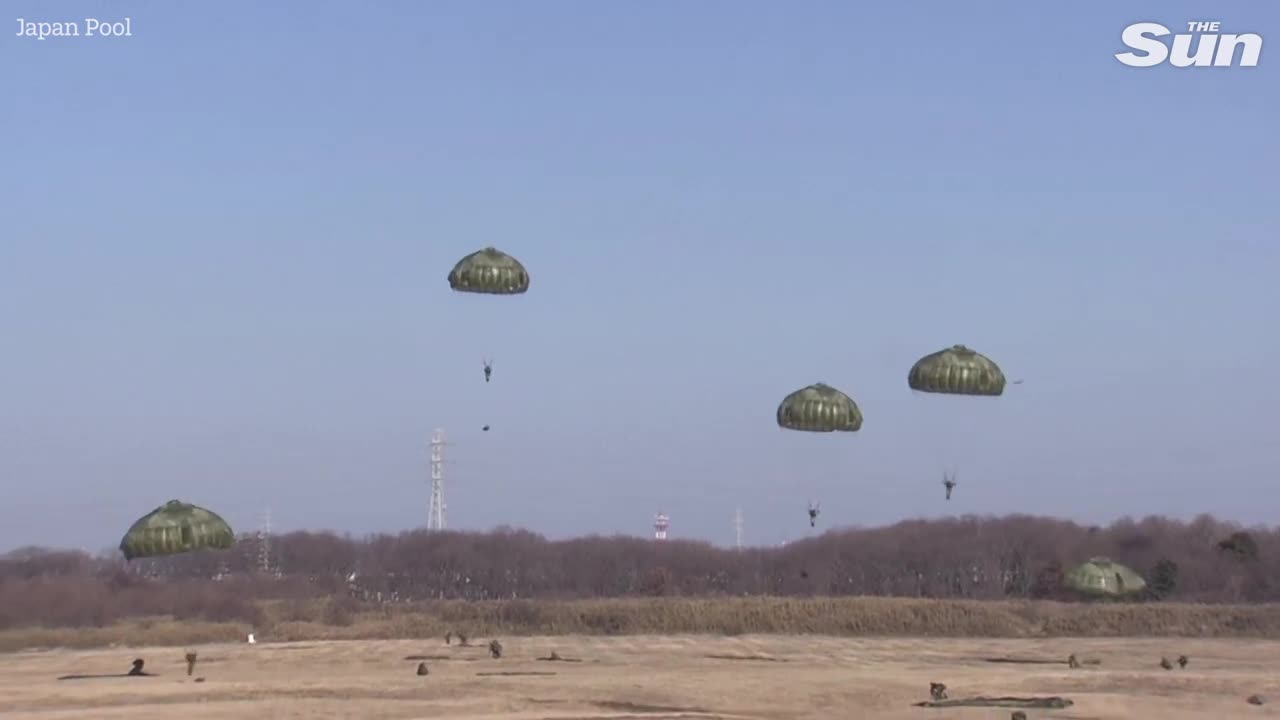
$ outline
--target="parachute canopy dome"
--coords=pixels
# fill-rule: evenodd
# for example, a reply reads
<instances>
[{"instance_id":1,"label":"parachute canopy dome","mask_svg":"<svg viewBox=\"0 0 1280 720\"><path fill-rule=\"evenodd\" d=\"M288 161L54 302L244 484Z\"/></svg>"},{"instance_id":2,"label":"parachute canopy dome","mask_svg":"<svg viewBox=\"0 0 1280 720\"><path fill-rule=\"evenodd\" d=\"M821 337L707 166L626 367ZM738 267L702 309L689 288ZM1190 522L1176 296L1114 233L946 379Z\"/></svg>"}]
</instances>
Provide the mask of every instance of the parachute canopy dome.
<instances>
[{"instance_id":1,"label":"parachute canopy dome","mask_svg":"<svg viewBox=\"0 0 1280 720\"><path fill-rule=\"evenodd\" d=\"M859 430L863 422L863 416L857 405L849 396L838 390L822 383L817 383L787 395L777 408L777 425L787 429L811 432L853 432Z\"/></svg>"},{"instance_id":2,"label":"parachute canopy dome","mask_svg":"<svg viewBox=\"0 0 1280 720\"><path fill-rule=\"evenodd\" d=\"M522 264L513 257L492 247L488 247L470 254L460 260L449 273L448 278L451 288L456 291L463 292L508 295L525 293L529 288L530 276Z\"/></svg>"},{"instance_id":3,"label":"parachute canopy dome","mask_svg":"<svg viewBox=\"0 0 1280 720\"><path fill-rule=\"evenodd\" d=\"M1120 596L1142 591L1146 586L1145 580L1133 570L1105 558L1095 557L1071 570L1064 578L1065 585L1079 592L1094 595Z\"/></svg>"},{"instance_id":4,"label":"parachute canopy dome","mask_svg":"<svg viewBox=\"0 0 1280 720\"><path fill-rule=\"evenodd\" d=\"M992 360L962 345L956 345L950 348L925 356L915 363L909 372L908 383L911 389L922 392L963 395L994 396L1002 395L1006 382L1003 372Z\"/></svg>"},{"instance_id":5,"label":"parachute canopy dome","mask_svg":"<svg viewBox=\"0 0 1280 720\"><path fill-rule=\"evenodd\" d=\"M202 549L229 549L234 544L234 534L230 526L218 515L206 509L176 500L172 500L136 521L124 536L119 547L127 559L177 554Z\"/></svg>"}]
</instances>

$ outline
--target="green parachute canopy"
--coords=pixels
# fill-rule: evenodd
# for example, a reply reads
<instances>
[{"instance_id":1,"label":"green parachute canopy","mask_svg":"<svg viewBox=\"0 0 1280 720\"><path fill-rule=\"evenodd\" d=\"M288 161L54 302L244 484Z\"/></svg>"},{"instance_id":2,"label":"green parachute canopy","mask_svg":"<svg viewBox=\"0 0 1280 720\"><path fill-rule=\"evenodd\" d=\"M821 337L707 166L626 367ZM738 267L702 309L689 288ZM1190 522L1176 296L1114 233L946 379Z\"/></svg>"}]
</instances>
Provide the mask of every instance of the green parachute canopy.
<instances>
[{"instance_id":1,"label":"green parachute canopy","mask_svg":"<svg viewBox=\"0 0 1280 720\"><path fill-rule=\"evenodd\" d=\"M787 395L777 408L777 423L780 427L793 430L812 432L853 432L859 430L863 422L862 413L854 401L846 394L823 383L817 383Z\"/></svg>"},{"instance_id":2,"label":"green parachute canopy","mask_svg":"<svg viewBox=\"0 0 1280 720\"><path fill-rule=\"evenodd\" d=\"M1064 576L1064 583L1067 587L1082 593L1093 595L1121 596L1141 592L1146 586L1145 580L1137 573L1129 568L1102 557L1095 557L1071 570Z\"/></svg>"},{"instance_id":3,"label":"green parachute canopy","mask_svg":"<svg viewBox=\"0 0 1280 720\"><path fill-rule=\"evenodd\" d=\"M956 345L950 348L927 355L916 362L909 372L908 383L911 389L922 392L960 395L999 396L1003 393L1006 382L1005 376L996 363L983 355L962 345Z\"/></svg>"},{"instance_id":4,"label":"green parachute canopy","mask_svg":"<svg viewBox=\"0 0 1280 720\"><path fill-rule=\"evenodd\" d=\"M452 290L463 292L506 295L523 294L529 289L530 276L522 264L513 257L492 247L488 247L470 254L459 260L449 274L448 279Z\"/></svg>"},{"instance_id":5,"label":"green parachute canopy","mask_svg":"<svg viewBox=\"0 0 1280 720\"><path fill-rule=\"evenodd\" d=\"M127 559L178 554L203 549L229 549L234 544L234 534L230 526L218 515L206 509L176 500L172 500L137 520L124 536L119 547Z\"/></svg>"}]
</instances>

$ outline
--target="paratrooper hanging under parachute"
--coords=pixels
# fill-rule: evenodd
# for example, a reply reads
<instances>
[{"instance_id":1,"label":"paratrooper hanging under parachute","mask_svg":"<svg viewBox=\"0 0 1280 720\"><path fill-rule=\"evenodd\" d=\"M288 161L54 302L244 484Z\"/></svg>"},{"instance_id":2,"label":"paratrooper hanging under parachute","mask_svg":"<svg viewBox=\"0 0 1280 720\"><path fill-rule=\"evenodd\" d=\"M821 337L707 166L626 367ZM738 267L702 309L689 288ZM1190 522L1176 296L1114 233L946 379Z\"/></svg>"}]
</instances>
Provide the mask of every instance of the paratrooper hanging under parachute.
<instances>
[{"instance_id":1,"label":"paratrooper hanging under parachute","mask_svg":"<svg viewBox=\"0 0 1280 720\"><path fill-rule=\"evenodd\" d=\"M953 490L957 484L954 473L948 474L944 470L944 478L942 482L945 489L945 499L949 501L951 498Z\"/></svg>"},{"instance_id":2,"label":"paratrooper hanging under parachute","mask_svg":"<svg viewBox=\"0 0 1280 720\"><path fill-rule=\"evenodd\" d=\"M863 423L863 415L855 402L846 394L823 383L817 383L788 394L780 403L776 411L776 422L779 427L790 430L813 433L852 433L858 431ZM810 502L808 513L811 527L816 527L816 521L820 511L819 506Z\"/></svg>"}]
</instances>

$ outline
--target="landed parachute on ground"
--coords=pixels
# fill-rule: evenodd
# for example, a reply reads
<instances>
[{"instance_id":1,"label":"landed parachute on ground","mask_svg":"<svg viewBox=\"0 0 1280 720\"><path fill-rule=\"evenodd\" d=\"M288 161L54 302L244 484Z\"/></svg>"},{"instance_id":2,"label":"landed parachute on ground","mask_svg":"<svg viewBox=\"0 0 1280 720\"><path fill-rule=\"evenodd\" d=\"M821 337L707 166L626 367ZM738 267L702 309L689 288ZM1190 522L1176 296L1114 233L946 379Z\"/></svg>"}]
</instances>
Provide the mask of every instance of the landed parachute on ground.
<instances>
[{"instance_id":1,"label":"landed parachute on ground","mask_svg":"<svg viewBox=\"0 0 1280 720\"><path fill-rule=\"evenodd\" d=\"M515 258L492 247L487 247L464 257L458 261L448 275L449 284L453 290L461 292L504 295L524 294L528 289L530 282L529 274L523 265Z\"/></svg>"},{"instance_id":2,"label":"landed parachute on ground","mask_svg":"<svg viewBox=\"0 0 1280 720\"><path fill-rule=\"evenodd\" d=\"M916 362L908 374L908 384L911 389L920 392L959 395L1002 396L1006 383L1005 376L996 363L985 356L962 345L956 345L950 348L927 355Z\"/></svg>"},{"instance_id":3,"label":"landed parachute on ground","mask_svg":"<svg viewBox=\"0 0 1280 720\"><path fill-rule=\"evenodd\" d=\"M863 415L854 401L846 394L824 383L817 383L787 395L778 406L776 414L777 423L781 428L809 432L855 432L862 427Z\"/></svg>"},{"instance_id":4,"label":"landed parachute on ground","mask_svg":"<svg viewBox=\"0 0 1280 720\"><path fill-rule=\"evenodd\" d=\"M1138 573L1127 567L1103 557L1095 557L1069 571L1064 577L1064 585L1076 591L1090 595L1113 596L1121 596L1141 592L1146 586L1146 582Z\"/></svg>"},{"instance_id":5,"label":"landed parachute on ground","mask_svg":"<svg viewBox=\"0 0 1280 720\"><path fill-rule=\"evenodd\" d=\"M221 517L209 510L177 500L172 500L136 521L122 539L119 547L127 560L138 558L178 554L203 549L228 549L234 544L234 534L230 526Z\"/></svg>"}]
</instances>

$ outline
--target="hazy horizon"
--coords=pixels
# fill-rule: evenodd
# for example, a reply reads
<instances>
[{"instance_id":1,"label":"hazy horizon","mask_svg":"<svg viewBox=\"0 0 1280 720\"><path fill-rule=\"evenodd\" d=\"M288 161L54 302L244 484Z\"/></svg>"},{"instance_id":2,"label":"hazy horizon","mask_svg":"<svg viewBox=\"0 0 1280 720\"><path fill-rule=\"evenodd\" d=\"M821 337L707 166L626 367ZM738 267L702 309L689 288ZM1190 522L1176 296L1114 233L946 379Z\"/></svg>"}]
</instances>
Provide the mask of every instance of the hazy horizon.
<instances>
[{"instance_id":1,"label":"hazy horizon","mask_svg":"<svg viewBox=\"0 0 1280 720\"><path fill-rule=\"evenodd\" d=\"M301 15L284 6L19 1L12 15L34 21L131 16L132 38L32 38L6 33L0 53L12 79L0 124L8 143L0 202L8 227L0 233L0 546L111 547L136 518L174 497L216 510L239 532L254 530L269 506L276 531L400 532L426 523L429 434L443 427L450 442L445 489L450 529L526 528L553 538L593 533L650 534L654 512L670 514L672 537L732 543L734 509L743 508L747 544L773 544L835 527L957 514L1033 513L1101 525L1121 516L1210 514L1248 524L1275 524L1280 460L1273 409L1280 406L1277 170L1280 84L1266 48L1258 68L1128 68L1115 60L1124 26L1149 19L1179 32L1201 18L1280 43L1280 9L1260 3L1143 3L1127 6L863 6L841 3L383 2L365 9L316 1ZM1000 399L913 394L905 377L917 358L960 342L991 357L1015 380ZM820 380L851 394L866 416L859 433L828 435L780 430L773 413L785 394ZM461 256L491 244L521 259L533 278L527 295L490 298L451 292L445 275ZM943 501L942 470L959 470L954 499ZM807 527L807 502L822 503L818 529ZM495 359L491 384L480 371L483 357Z\"/></svg>"}]
</instances>

